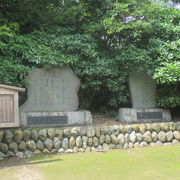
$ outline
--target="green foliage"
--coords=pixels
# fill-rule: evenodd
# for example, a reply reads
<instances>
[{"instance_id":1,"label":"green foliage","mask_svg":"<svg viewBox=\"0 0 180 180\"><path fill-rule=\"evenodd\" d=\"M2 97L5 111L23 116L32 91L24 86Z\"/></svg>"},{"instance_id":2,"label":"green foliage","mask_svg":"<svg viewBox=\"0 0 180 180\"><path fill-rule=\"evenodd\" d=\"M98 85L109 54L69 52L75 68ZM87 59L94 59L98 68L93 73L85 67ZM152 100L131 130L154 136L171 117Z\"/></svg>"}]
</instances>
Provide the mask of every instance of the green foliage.
<instances>
[{"instance_id":1,"label":"green foliage","mask_svg":"<svg viewBox=\"0 0 180 180\"><path fill-rule=\"evenodd\" d=\"M33 1L26 0L18 1L3 0L0 7L0 82L13 85L24 86L27 73L33 68L42 68L60 67L67 65L72 67L74 71L81 79L80 99L82 108L101 109L116 109L123 105L129 105L130 101L128 89L128 73L135 71L145 71L150 75L156 79L158 83L158 104L162 107L176 107L180 105L179 96L179 72L179 40L180 28L179 26L180 14L178 9L166 7L148 0L143 1L137 0L120 0L116 1L112 0L94 0L88 1L84 0L78 1L69 0L65 1L52 0L46 1L43 0Z\"/></svg>"}]
</instances>

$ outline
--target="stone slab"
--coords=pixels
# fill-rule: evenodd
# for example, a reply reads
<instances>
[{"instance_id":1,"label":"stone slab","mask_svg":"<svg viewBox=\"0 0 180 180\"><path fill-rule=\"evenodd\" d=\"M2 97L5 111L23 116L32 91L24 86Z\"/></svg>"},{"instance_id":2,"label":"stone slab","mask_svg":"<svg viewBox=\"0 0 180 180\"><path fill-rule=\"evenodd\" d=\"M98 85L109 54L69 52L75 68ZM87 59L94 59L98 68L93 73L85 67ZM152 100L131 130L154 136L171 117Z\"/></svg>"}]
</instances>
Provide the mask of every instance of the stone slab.
<instances>
[{"instance_id":1,"label":"stone slab","mask_svg":"<svg viewBox=\"0 0 180 180\"><path fill-rule=\"evenodd\" d=\"M144 109L126 108L120 108L118 112L118 121L122 122L123 123L144 123L149 122L147 123L154 122L166 122L171 121L171 115L169 110L165 109L158 108L154 109Z\"/></svg>"},{"instance_id":2,"label":"stone slab","mask_svg":"<svg viewBox=\"0 0 180 180\"><path fill-rule=\"evenodd\" d=\"M131 73L129 77L129 84L131 99L133 109L134 108L156 108L156 82L149 76L144 72L133 72L135 73Z\"/></svg>"},{"instance_id":3,"label":"stone slab","mask_svg":"<svg viewBox=\"0 0 180 180\"><path fill-rule=\"evenodd\" d=\"M78 96L78 92L80 85L80 81L78 78L69 67L61 67L63 68L43 69L35 69L31 72L29 74L26 81L27 81L28 98L26 102L20 107L20 112L52 112L69 111L73 111L78 109L79 103Z\"/></svg>"},{"instance_id":4,"label":"stone slab","mask_svg":"<svg viewBox=\"0 0 180 180\"><path fill-rule=\"evenodd\" d=\"M20 113L20 125L23 126L33 127L42 126L72 126L77 125L75 126L81 125L79 126L88 125L92 125L92 117L90 112L88 111L69 111L67 112L28 112ZM38 123L34 121L41 121L41 119L43 119L43 117L49 122L47 123ZM57 121L58 118L60 122L56 123L52 121ZM33 122L28 123L29 120L30 118ZM67 117L67 121L65 121L66 118L64 117ZM63 121L61 121L62 119L63 117ZM59 118L60 117L62 118ZM36 120L33 120L34 119Z\"/></svg>"}]
</instances>

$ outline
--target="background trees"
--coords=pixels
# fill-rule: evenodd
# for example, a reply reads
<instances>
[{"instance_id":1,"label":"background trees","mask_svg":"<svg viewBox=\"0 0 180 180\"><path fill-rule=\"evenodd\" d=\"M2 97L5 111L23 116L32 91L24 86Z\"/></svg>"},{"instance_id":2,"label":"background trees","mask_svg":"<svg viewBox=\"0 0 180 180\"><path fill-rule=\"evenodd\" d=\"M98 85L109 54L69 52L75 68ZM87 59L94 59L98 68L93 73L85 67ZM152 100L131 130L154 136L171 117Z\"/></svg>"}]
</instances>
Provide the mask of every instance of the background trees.
<instances>
[{"instance_id":1,"label":"background trees","mask_svg":"<svg viewBox=\"0 0 180 180\"><path fill-rule=\"evenodd\" d=\"M180 104L180 88L179 84L180 80L179 47L180 16L179 9L168 7L162 4L154 3L150 0L146 0L142 1L138 0L79 0L21 0L1 0L0 6L0 82L8 84L23 86L25 78L29 70L35 67L48 67L68 65L72 67L77 75L81 78L81 86L80 95L82 108L89 108L101 111L106 111L106 109L115 109L125 105L130 105L127 81L128 74L133 71L139 71L143 70L156 79L158 83L158 105L162 107L178 107Z\"/></svg>"}]
</instances>

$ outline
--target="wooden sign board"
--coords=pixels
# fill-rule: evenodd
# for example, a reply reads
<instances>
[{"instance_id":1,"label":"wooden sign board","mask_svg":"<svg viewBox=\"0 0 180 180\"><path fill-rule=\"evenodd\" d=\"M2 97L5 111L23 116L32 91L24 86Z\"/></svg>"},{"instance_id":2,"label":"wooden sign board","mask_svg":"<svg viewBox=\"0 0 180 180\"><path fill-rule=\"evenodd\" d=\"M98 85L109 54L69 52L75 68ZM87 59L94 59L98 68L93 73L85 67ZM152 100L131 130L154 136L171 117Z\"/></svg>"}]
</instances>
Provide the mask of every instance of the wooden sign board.
<instances>
[{"instance_id":1,"label":"wooden sign board","mask_svg":"<svg viewBox=\"0 0 180 180\"><path fill-rule=\"evenodd\" d=\"M25 91L25 89L24 88L20 88L12 86L4 85L0 84L0 128L13 127L18 127L19 125L19 113L18 96L18 92L21 91Z\"/></svg>"}]
</instances>

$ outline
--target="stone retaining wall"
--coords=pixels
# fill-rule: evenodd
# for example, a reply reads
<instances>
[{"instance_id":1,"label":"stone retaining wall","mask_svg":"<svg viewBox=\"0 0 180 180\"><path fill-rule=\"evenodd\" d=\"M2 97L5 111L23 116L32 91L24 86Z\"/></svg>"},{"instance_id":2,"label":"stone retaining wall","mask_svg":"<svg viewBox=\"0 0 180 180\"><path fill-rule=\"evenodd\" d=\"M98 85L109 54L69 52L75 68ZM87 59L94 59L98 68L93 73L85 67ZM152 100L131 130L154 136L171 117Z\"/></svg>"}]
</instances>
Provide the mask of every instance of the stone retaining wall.
<instances>
[{"instance_id":1,"label":"stone retaining wall","mask_svg":"<svg viewBox=\"0 0 180 180\"><path fill-rule=\"evenodd\" d=\"M7 157L29 157L34 155L59 152L62 153L64 152L69 153L75 152L94 151L107 151L112 149L133 148L151 146L157 146L174 144L180 142L180 122L175 123L171 122L167 123L140 124L129 125L111 126L94 127L90 126L86 127L58 128L31 129L26 128L24 129L0 129L0 159Z\"/></svg>"}]
</instances>

